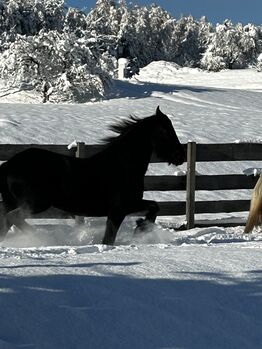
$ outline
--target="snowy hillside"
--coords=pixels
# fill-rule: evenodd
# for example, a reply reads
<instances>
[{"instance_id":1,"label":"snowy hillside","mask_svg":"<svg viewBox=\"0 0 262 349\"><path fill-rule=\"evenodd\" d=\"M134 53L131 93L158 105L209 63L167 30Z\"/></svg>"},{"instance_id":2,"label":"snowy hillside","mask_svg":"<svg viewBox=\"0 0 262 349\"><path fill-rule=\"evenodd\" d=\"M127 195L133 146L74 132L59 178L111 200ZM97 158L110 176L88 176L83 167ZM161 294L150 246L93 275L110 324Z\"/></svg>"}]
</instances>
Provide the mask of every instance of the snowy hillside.
<instances>
[{"instance_id":1,"label":"snowy hillside","mask_svg":"<svg viewBox=\"0 0 262 349\"><path fill-rule=\"evenodd\" d=\"M187 231L175 231L167 227L175 225L185 217L159 219L155 228L145 236L133 238L134 219L125 219L118 236L116 246L108 247L97 243L104 229L105 219L88 218L84 229L76 229L72 221L56 222L52 227L48 221L43 222L35 234L11 230L0 247L0 308L1 312L0 329L0 349L34 348L39 349L87 349L162 349L167 348L208 349L258 349L262 348L262 301L261 296L262 278L262 236L258 230L248 236L243 236L243 227L194 229ZM118 119L133 114L143 117L153 114L158 104L171 119L182 143L191 140L210 143L262 141L261 119L262 115L262 75L253 70L225 71L218 73L210 73L188 68L178 69L175 64L154 61L131 80L116 81L110 99L103 102L79 105L67 104L38 104L32 91L14 93L0 97L0 143L71 143L74 139L88 143L96 143L108 134L107 126ZM262 167L259 163L245 163L201 165L196 170L201 173L241 173L249 167ZM229 192L198 193L200 200L210 199L213 195L220 198L250 198L250 191L240 191L234 194ZM185 168L184 164L179 169L165 165L151 165L148 173L172 174ZM158 192L150 195L159 200L165 200L168 196L175 200L183 200L183 195L176 192L170 194ZM233 214L229 217L239 219L239 215Z\"/></svg>"}]
</instances>

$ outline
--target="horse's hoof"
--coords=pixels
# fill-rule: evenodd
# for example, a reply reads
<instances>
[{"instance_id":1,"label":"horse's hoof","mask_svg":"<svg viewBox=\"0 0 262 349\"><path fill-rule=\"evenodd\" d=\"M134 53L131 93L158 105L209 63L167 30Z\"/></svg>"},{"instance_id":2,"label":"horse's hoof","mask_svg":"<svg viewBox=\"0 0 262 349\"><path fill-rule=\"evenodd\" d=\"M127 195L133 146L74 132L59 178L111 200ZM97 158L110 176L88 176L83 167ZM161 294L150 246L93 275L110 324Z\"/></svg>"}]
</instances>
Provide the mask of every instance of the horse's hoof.
<instances>
[{"instance_id":1,"label":"horse's hoof","mask_svg":"<svg viewBox=\"0 0 262 349\"><path fill-rule=\"evenodd\" d=\"M136 222L137 225L135 229L134 234L145 233L149 231L151 231L152 227L152 225L154 225L155 224L149 221L150 220L139 218Z\"/></svg>"}]
</instances>

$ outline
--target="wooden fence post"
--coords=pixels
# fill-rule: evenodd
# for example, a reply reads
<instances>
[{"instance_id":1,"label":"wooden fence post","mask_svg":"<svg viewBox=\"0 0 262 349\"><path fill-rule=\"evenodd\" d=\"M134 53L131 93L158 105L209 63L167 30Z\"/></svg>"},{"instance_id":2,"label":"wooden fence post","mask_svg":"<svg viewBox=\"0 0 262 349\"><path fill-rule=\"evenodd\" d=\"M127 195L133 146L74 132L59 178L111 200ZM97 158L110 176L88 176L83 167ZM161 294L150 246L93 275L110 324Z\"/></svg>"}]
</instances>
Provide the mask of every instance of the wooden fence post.
<instances>
[{"instance_id":1,"label":"wooden fence post","mask_svg":"<svg viewBox=\"0 0 262 349\"><path fill-rule=\"evenodd\" d=\"M187 146L187 167L186 200L186 211L187 229L190 229L194 227L195 204L195 186L196 164L196 143L194 142L189 142Z\"/></svg>"},{"instance_id":2,"label":"wooden fence post","mask_svg":"<svg viewBox=\"0 0 262 349\"><path fill-rule=\"evenodd\" d=\"M84 158L85 156L85 143L83 142L77 142L77 146L76 155L77 158ZM84 217L82 216L75 216L75 221L76 225L80 225L84 224Z\"/></svg>"},{"instance_id":3,"label":"wooden fence post","mask_svg":"<svg viewBox=\"0 0 262 349\"><path fill-rule=\"evenodd\" d=\"M77 146L76 155L77 158L84 158L85 156L85 143L83 142L77 142Z\"/></svg>"}]
</instances>

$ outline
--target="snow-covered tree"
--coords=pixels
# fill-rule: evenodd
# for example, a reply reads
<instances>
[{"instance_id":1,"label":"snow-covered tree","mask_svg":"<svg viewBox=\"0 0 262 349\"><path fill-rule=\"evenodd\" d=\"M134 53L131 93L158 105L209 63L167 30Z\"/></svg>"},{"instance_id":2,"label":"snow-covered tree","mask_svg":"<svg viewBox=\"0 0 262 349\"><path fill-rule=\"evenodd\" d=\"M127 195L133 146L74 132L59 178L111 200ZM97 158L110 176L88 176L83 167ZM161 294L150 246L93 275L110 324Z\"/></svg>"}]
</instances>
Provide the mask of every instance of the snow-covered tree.
<instances>
[{"instance_id":1,"label":"snow-covered tree","mask_svg":"<svg viewBox=\"0 0 262 349\"><path fill-rule=\"evenodd\" d=\"M173 56L172 60L180 65L187 66L196 67L200 65L200 61L203 54L206 50L210 39L210 35L212 31L212 25L206 21L205 17L201 17L200 21L197 21L191 16L187 17L183 17L176 22L172 36L172 46Z\"/></svg>"},{"instance_id":2,"label":"snow-covered tree","mask_svg":"<svg viewBox=\"0 0 262 349\"><path fill-rule=\"evenodd\" d=\"M0 7L0 28L1 32L13 32L22 35L36 35L41 29L62 31L63 27L65 11L64 10L64 0L47 0L43 1L39 0L2 0Z\"/></svg>"},{"instance_id":3,"label":"snow-covered tree","mask_svg":"<svg viewBox=\"0 0 262 349\"><path fill-rule=\"evenodd\" d=\"M123 13L122 14L122 9L125 8L125 4L123 1L119 3L115 1L109 0L96 0L96 7L92 10L88 16L88 27L91 31L95 31L97 35L102 35L106 36L111 35L116 36L119 31L119 27Z\"/></svg>"},{"instance_id":4,"label":"snow-covered tree","mask_svg":"<svg viewBox=\"0 0 262 349\"><path fill-rule=\"evenodd\" d=\"M73 33L78 37L83 37L85 34L86 29L87 31L87 17L85 13L74 8L70 7L67 12L65 16L64 26L64 30L68 33Z\"/></svg>"},{"instance_id":5,"label":"snow-covered tree","mask_svg":"<svg viewBox=\"0 0 262 349\"><path fill-rule=\"evenodd\" d=\"M233 25L231 21L227 20L222 24L216 25L216 30L213 36L210 44L202 59L202 67L209 70L218 71L222 69L246 68L249 64L253 63L256 56L257 48L257 29L252 25L243 26L242 24Z\"/></svg>"},{"instance_id":6,"label":"snow-covered tree","mask_svg":"<svg viewBox=\"0 0 262 349\"><path fill-rule=\"evenodd\" d=\"M259 71L261 68L260 55L262 52L262 28L252 25L233 25L229 20L214 28L204 17L197 21L191 16L177 20L159 6L154 5L141 7L128 5L125 0L97 0L95 8L88 14L73 8L65 8L63 0L0 0L0 78L5 79L7 85L20 86L26 84L43 94L43 101L82 101L104 97L109 90L116 71L118 58L124 57L129 59L132 73L138 72L140 68L155 60L163 60L172 61L185 66L201 66L205 69L217 71L224 68L243 68L255 63Z\"/></svg>"},{"instance_id":7,"label":"snow-covered tree","mask_svg":"<svg viewBox=\"0 0 262 349\"><path fill-rule=\"evenodd\" d=\"M117 58L122 57L128 58L131 60L131 64L134 71L146 65L154 60L166 59L169 60L170 54L169 48L170 46L170 38L172 34L173 26L174 21L168 13L158 6L153 5L148 7L140 7L136 6L125 11L120 24L120 29L117 37L116 50Z\"/></svg>"},{"instance_id":8,"label":"snow-covered tree","mask_svg":"<svg viewBox=\"0 0 262 349\"><path fill-rule=\"evenodd\" d=\"M28 37L18 35L16 41L10 45L9 49L5 50L0 56L0 77L6 80L15 87L25 83L30 84L38 91L42 91L42 87L45 82L52 88L52 95L50 100L60 101L64 100L73 101L83 101L101 98L105 95L107 89L111 82L109 74L102 68L100 58L95 57L90 49L84 40L73 35L68 35L54 31L46 32L42 30L38 35Z\"/></svg>"}]
</instances>

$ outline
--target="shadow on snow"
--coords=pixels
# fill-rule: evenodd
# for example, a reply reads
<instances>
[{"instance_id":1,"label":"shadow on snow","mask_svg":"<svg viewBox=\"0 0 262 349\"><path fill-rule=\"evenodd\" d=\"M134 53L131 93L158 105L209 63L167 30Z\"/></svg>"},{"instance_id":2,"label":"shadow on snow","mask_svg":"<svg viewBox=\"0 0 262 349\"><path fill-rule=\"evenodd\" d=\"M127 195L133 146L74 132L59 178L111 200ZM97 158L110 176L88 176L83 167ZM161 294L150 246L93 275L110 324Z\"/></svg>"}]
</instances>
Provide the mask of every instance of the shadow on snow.
<instances>
[{"instance_id":1,"label":"shadow on snow","mask_svg":"<svg viewBox=\"0 0 262 349\"><path fill-rule=\"evenodd\" d=\"M126 80L123 81L119 80L114 81L115 86L113 90L109 95L109 99L120 98L127 98L127 97L135 99L150 97L153 93L157 92L169 94L175 93L180 91L185 90L197 93L210 92L223 92L223 89L219 89L202 87L197 87L182 85L162 84L145 82L133 83Z\"/></svg>"},{"instance_id":2,"label":"shadow on snow","mask_svg":"<svg viewBox=\"0 0 262 349\"><path fill-rule=\"evenodd\" d=\"M248 348L257 349L262 347L261 329L262 325L262 301L261 297L262 277L260 269L250 273L252 280L229 279L223 275L204 273L198 275L198 279L194 280L194 274L185 276L186 280L146 279L139 279L116 275L95 276L89 275L71 275L59 274L59 268L64 266L58 264L54 266L56 275L18 276L2 275L0 281L1 298L0 347L6 349L26 348L49 349L57 348L128 349L149 349L170 348L201 349L205 348L220 349ZM105 265L108 263L68 265L72 267L84 268L91 266Z\"/></svg>"}]
</instances>

